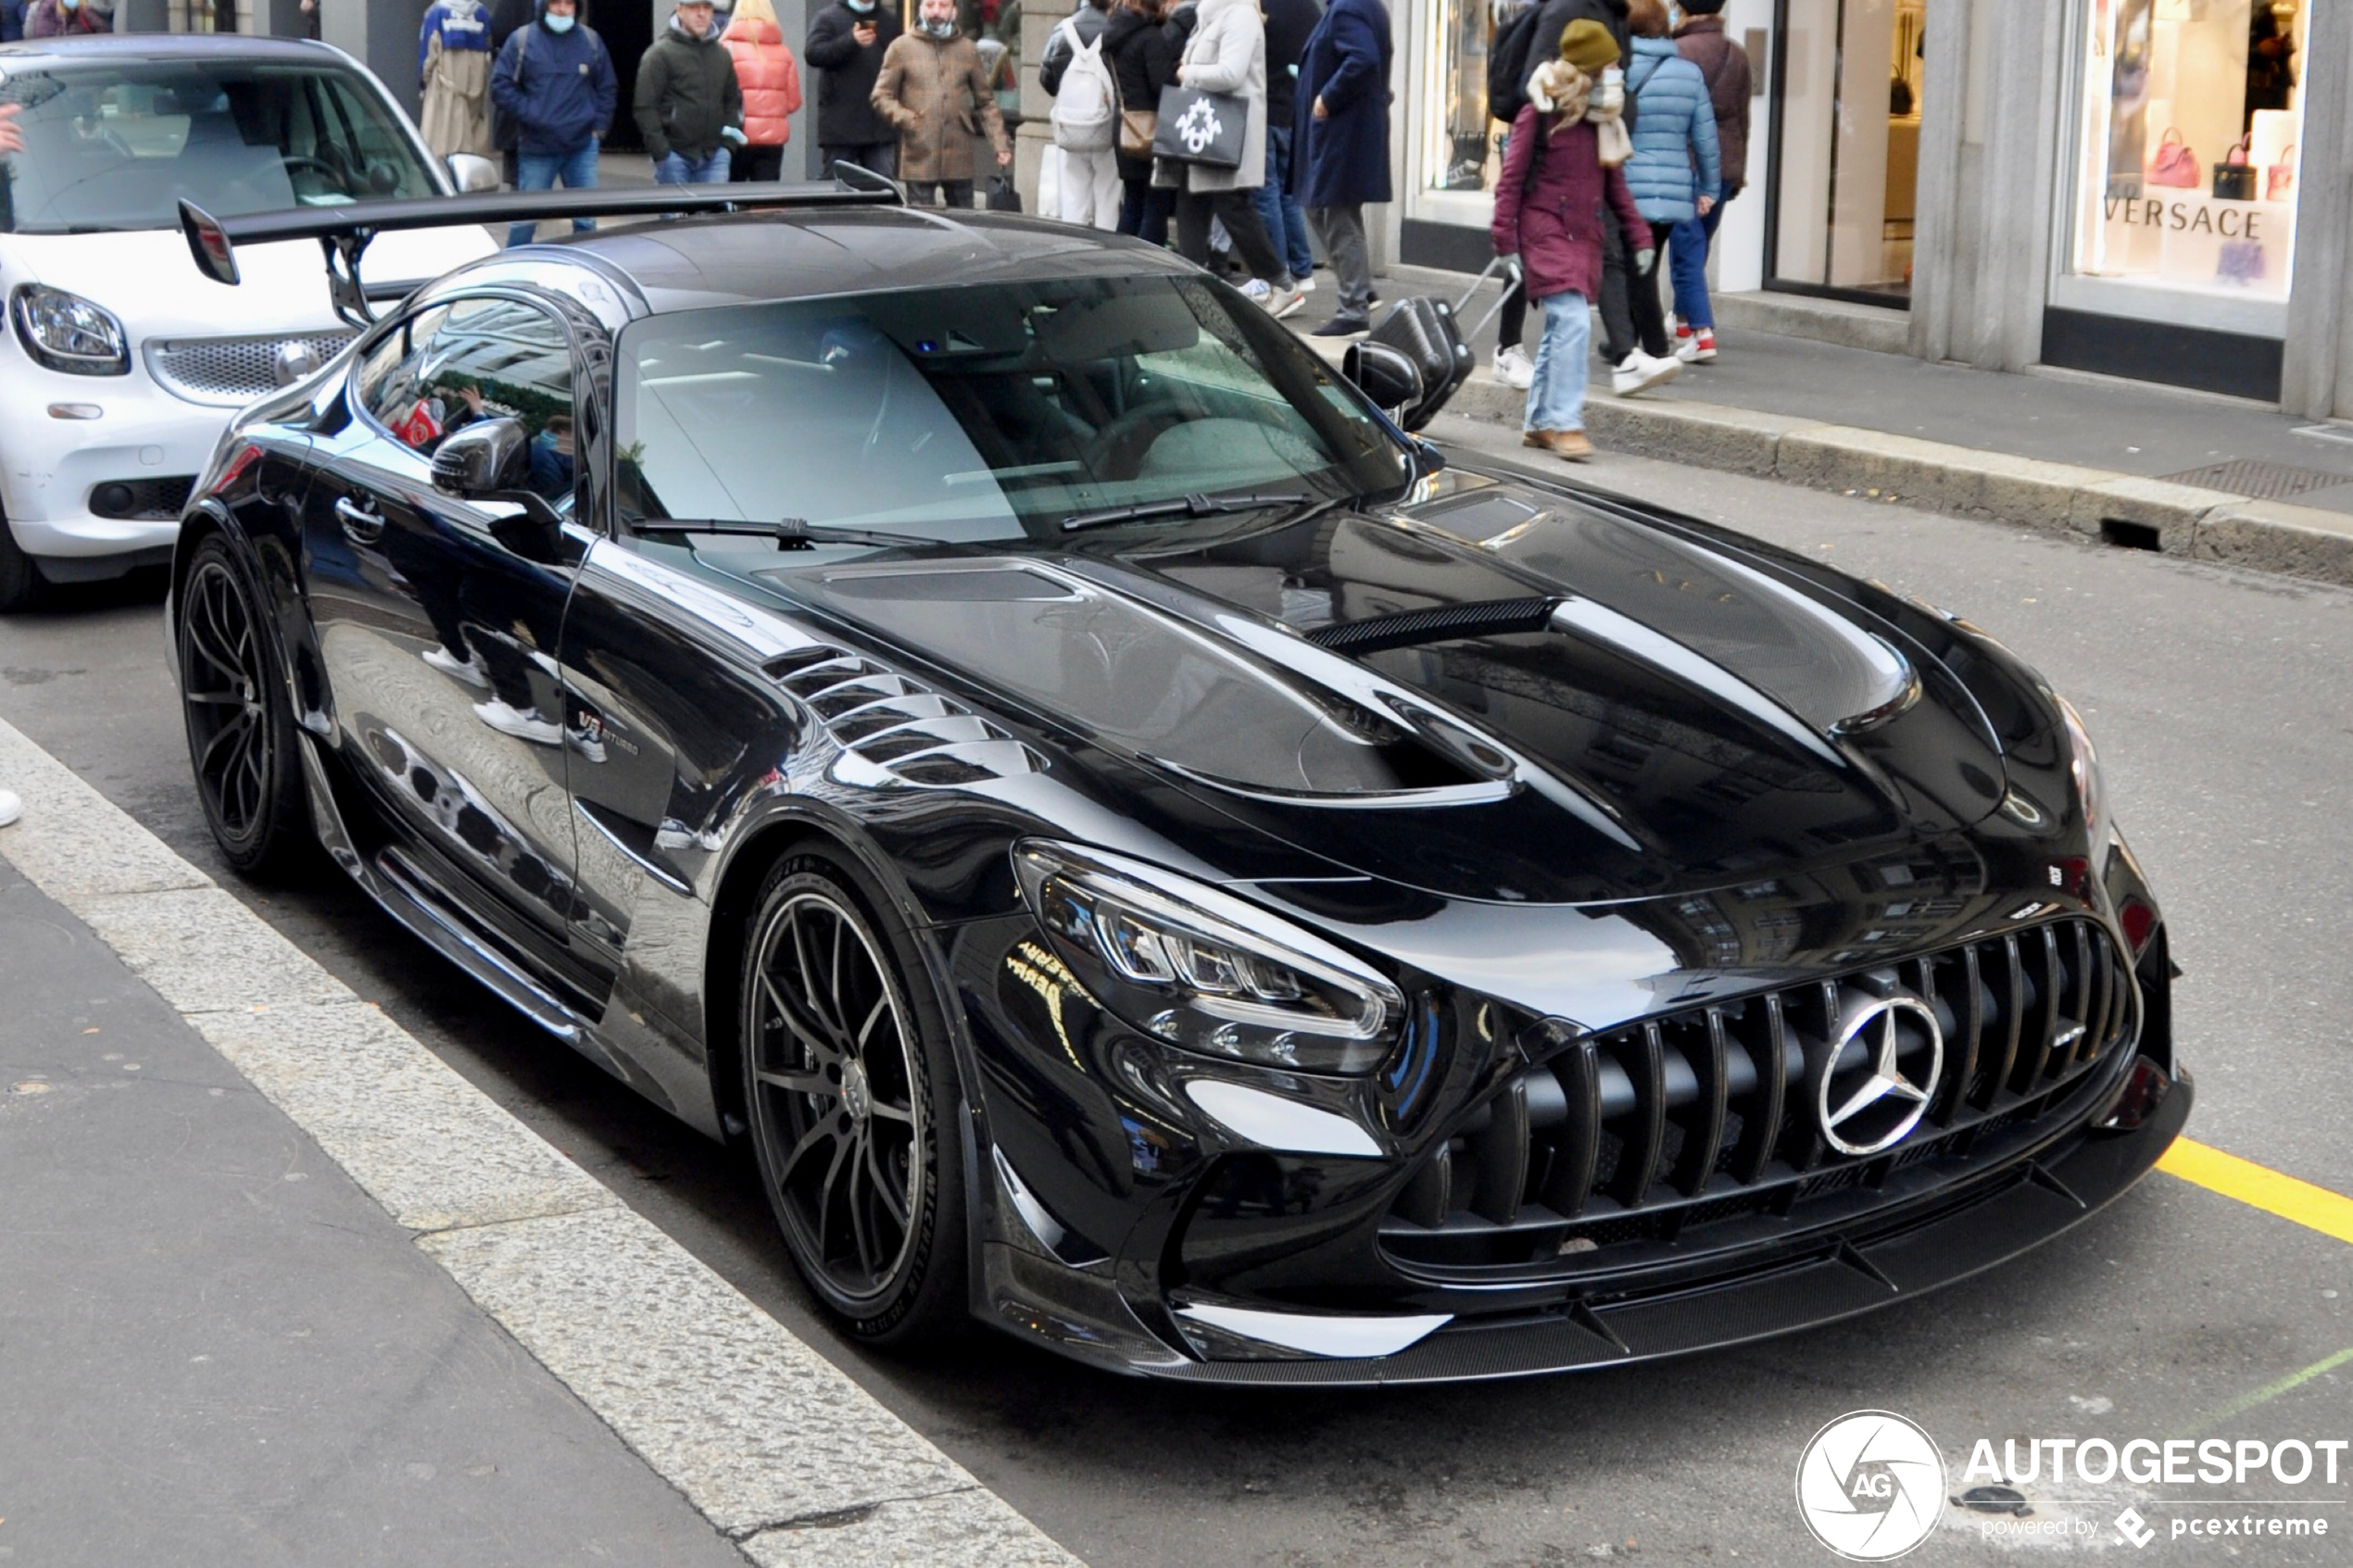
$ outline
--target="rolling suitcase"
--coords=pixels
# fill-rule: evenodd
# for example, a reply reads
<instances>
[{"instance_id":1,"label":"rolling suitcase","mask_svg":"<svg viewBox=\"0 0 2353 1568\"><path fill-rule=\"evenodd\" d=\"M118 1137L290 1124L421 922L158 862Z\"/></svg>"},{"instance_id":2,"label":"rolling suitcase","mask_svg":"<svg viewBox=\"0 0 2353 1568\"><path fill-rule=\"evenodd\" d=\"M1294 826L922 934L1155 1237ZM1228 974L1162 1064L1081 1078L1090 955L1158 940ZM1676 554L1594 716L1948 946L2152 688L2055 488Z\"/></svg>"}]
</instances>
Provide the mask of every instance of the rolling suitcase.
<instances>
[{"instance_id":1,"label":"rolling suitcase","mask_svg":"<svg viewBox=\"0 0 2353 1568\"><path fill-rule=\"evenodd\" d=\"M1459 312L1466 307L1480 283L1504 263L1500 257L1478 276L1459 302L1420 296L1399 300L1367 332L1365 341L1382 344L1403 352L1422 374L1423 396L1403 413L1402 426L1408 431L1419 430L1433 418L1470 375L1477 360L1459 324ZM1501 305L1501 299L1471 330L1477 332ZM1508 274L1504 296L1518 284Z\"/></svg>"}]
</instances>

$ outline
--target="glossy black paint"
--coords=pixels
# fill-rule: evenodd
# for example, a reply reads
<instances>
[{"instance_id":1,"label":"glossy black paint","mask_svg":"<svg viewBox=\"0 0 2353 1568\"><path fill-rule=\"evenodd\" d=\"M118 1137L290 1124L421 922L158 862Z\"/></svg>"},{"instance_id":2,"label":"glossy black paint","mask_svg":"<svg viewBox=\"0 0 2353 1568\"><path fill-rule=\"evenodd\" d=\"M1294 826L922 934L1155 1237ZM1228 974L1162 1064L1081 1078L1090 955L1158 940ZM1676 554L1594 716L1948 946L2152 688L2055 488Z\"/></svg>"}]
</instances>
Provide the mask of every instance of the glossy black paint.
<instances>
[{"instance_id":1,"label":"glossy black paint","mask_svg":"<svg viewBox=\"0 0 2353 1568\"><path fill-rule=\"evenodd\" d=\"M308 758L321 834L386 908L659 1105L718 1137L742 1131L733 1006L750 891L790 844L818 834L860 858L919 943L950 1013L966 1099L976 1313L1100 1365L1173 1376L1333 1382L1503 1374L1691 1348L1833 1318L1982 1267L2082 1217L2145 1171L2187 1113L2186 1080L2138 1132L2086 1132L2136 1054L2175 1073L2157 905L2120 837L2085 821L2059 709L2033 672L1965 623L1745 537L1454 453L1403 495L922 554L617 536L607 521L612 336L647 312L849 290L1180 269L1161 251L1018 219L847 208L655 225L492 258L434 284L317 378L241 418L195 494L180 550L225 531L261 581ZM1888 1184L1828 1223L1782 1223L1610 1274L1563 1263L1508 1282L1441 1279L1398 1267L1376 1236L1416 1169L1519 1072L1592 1030L1857 969L2061 915L2089 916L2122 942L2128 905L2143 908L2138 1038L2061 1114L2004 1148ZM1009 848L1027 835L1098 847L1215 884L1361 956L1409 997L1409 1023L1387 1071L1329 1078L1189 1055L1105 1012L1055 957L1013 884ZM560 322L572 349L581 482L560 529L519 532L507 512L436 491L424 462L355 406L351 370L409 316L463 295L525 301ZM847 668L966 716L993 739L988 765L948 784L900 774L809 695ZM1178 1318L1200 1300L1312 1313L1451 1313L1453 1325L1399 1357L1305 1359ZM1360 1159L1261 1148L1201 1110L1189 1084L1240 1083L1353 1123L1379 1152ZM1314 635L1340 624L1529 600L1559 606L1546 628L1398 643L1349 658ZM534 709L561 740L506 733L479 715L488 699ZM495 646L476 687L422 655ZM2020 1194L2030 1170L2074 1171L2057 1207ZM1896 1279L1853 1289L1857 1250ZM1671 1330L1641 1318L1667 1297L1684 1302ZM1016 1211L1013 1180L1051 1225Z\"/></svg>"}]
</instances>

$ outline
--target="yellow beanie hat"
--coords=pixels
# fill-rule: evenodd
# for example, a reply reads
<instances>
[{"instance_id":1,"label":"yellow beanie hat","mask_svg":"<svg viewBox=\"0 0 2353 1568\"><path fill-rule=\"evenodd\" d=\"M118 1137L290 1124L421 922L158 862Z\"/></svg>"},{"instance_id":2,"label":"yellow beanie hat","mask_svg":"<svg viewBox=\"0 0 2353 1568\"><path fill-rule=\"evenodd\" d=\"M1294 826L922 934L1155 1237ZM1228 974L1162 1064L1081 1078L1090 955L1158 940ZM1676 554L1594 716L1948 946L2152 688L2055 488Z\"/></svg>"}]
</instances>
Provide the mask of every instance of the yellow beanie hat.
<instances>
[{"instance_id":1,"label":"yellow beanie hat","mask_svg":"<svg viewBox=\"0 0 2353 1568\"><path fill-rule=\"evenodd\" d=\"M1573 21L1563 31L1559 44L1559 57L1589 76L1598 76L1600 71L1617 63L1620 57L1619 48L1608 30L1600 23L1588 18Z\"/></svg>"}]
</instances>

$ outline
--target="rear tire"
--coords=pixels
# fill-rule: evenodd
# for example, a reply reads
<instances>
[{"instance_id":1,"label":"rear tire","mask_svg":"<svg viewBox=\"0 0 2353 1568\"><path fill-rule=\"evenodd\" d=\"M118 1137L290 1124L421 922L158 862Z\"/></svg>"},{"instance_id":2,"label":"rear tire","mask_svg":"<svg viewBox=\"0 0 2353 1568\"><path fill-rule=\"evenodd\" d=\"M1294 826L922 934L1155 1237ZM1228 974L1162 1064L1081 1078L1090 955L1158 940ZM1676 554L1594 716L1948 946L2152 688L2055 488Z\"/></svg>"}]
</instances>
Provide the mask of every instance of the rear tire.
<instances>
[{"instance_id":1,"label":"rear tire","mask_svg":"<svg viewBox=\"0 0 2353 1568\"><path fill-rule=\"evenodd\" d=\"M245 876L274 880L298 869L313 847L295 726L252 578L226 537L216 533L198 546L176 603L181 697L197 792L215 842L233 868Z\"/></svg>"},{"instance_id":2,"label":"rear tire","mask_svg":"<svg viewBox=\"0 0 2353 1568\"><path fill-rule=\"evenodd\" d=\"M914 943L876 887L844 854L815 848L788 857L769 873L746 932L740 1017L745 1096L759 1178L798 1270L823 1304L856 1338L904 1348L942 1341L963 1328L968 1309L962 1098L944 1021Z\"/></svg>"},{"instance_id":3,"label":"rear tire","mask_svg":"<svg viewBox=\"0 0 2353 1568\"><path fill-rule=\"evenodd\" d=\"M5 519L0 517L0 614L14 614L38 608L49 586L36 561L20 548Z\"/></svg>"}]
</instances>

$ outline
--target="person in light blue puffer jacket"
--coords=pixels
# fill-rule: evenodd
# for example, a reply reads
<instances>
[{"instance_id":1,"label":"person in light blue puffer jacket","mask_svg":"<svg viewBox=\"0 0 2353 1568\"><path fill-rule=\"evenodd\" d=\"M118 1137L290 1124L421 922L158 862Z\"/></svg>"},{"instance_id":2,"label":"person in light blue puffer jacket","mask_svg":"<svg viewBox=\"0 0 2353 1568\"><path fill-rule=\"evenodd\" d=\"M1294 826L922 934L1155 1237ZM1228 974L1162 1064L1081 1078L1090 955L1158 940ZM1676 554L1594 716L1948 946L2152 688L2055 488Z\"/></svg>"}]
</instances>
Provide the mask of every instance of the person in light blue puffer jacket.
<instances>
[{"instance_id":1,"label":"person in light blue puffer jacket","mask_svg":"<svg viewBox=\"0 0 2353 1568\"><path fill-rule=\"evenodd\" d=\"M1632 132L1633 151L1624 171L1642 215L1653 226L1647 247L1654 257L1665 252L1667 235L1676 224L1706 215L1721 192L1721 175L1716 121L1705 77L1696 66L1679 56L1662 0L1632 0L1629 13L1633 34L1632 56L1625 70L1627 93L1637 106ZM1629 279L1629 305L1643 355L1658 359L1671 355L1655 259L1649 270ZM1629 248L1642 250L1645 243L1637 235Z\"/></svg>"}]
</instances>

